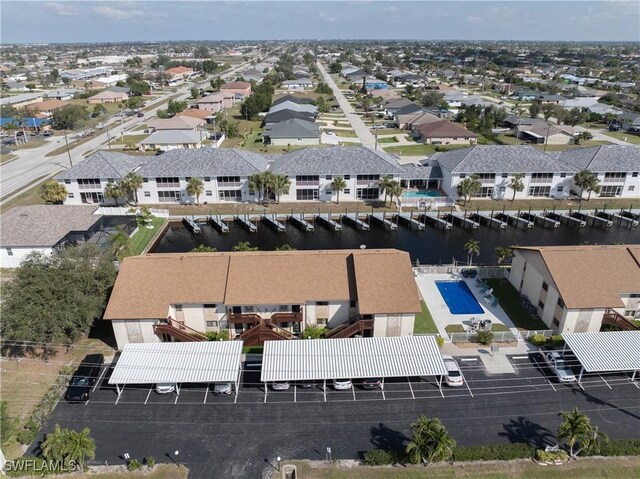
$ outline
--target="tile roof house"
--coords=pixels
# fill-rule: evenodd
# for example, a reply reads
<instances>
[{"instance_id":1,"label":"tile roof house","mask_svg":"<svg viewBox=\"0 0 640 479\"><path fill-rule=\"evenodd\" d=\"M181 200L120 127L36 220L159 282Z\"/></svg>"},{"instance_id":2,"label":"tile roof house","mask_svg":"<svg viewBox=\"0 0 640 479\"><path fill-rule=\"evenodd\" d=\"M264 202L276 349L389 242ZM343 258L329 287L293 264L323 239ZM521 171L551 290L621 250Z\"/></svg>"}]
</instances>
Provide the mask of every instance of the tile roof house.
<instances>
[{"instance_id":1,"label":"tile roof house","mask_svg":"<svg viewBox=\"0 0 640 479\"><path fill-rule=\"evenodd\" d=\"M301 251L279 252L157 254L127 258L123 261L103 318L111 322L119 348L130 342L159 342L168 338L156 333L158 325L165 323L167 317L182 323L187 327L200 332L226 330L246 338L249 330L261 328L264 319L290 333L282 336L283 340L300 334L307 325L335 328L360 320L367 336L404 336L413 334L414 315L422 311L408 253L392 249L382 250L361 250ZM269 271L270 281L266 282L254 271ZM165 327L163 331L170 335L176 333ZM398 287L389 289L390 282Z\"/></svg>"},{"instance_id":2,"label":"tile roof house","mask_svg":"<svg viewBox=\"0 0 640 479\"><path fill-rule=\"evenodd\" d=\"M87 102L90 104L111 103L116 103L127 100L129 97L128 93L121 91L109 91L105 90L93 96L88 98Z\"/></svg>"},{"instance_id":3,"label":"tile roof house","mask_svg":"<svg viewBox=\"0 0 640 479\"><path fill-rule=\"evenodd\" d=\"M195 118L203 120L207 121L206 120L214 117L213 112L206 110L195 108L191 108L178 113L174 116L178 117L183 116Z\"/></svg>"},{"instance_id":4,"label":"tile roof house","mask_svg":"<svg viewBox=\"0 0 640 479\"><path fill-rule=\"evenodd\" d=\"M203 97L196 102L196 107L199 109L208 110L214 112L214 113L233 107L235 103L235 96L233 93L226 91L221 91L219 92L215 92L209 95Z\"/></svg>"},{"instance_id":5,"label":"tile roof house","mask_svg":"<svg viewBox=\"0 0 640 479\"><path fill-rule=\"evenodd\" d=\"M470 145L475 143L478 135L468 130L459 124L444 120L440 120L434 121L428 121L417 126L414 130L426 144L465 144Z\"/></svg>"},{"instance_id":6,"label":"tile roof house","mask_svg":"<svg viewBox=\"0 0 640 479\"><path fill-rule=\"evenodd\" d=\"M227 92L233 94L236 99L243 99L251 94L251 84L247 82L237 81L235 82L231 82L221 86L221 91Z\"/></svg>"},{"instance_id":7,"label":"tile roof house","mask_svg":"<svg viewBox=\"0 0 640 479\"><path fill-rule=\"evenodd\" d=\"M34 105L34 108L39 112L45 115L50 116L54 110L61 108L71 103L55 99L48 99L50 100L45 100L41 102Z\"/></svg>"},{"instance_id":8,"label":"tile roof house","mask_svg":"<svg viewBox=\"0 0 640 479\"><path fill-rule=\"evenodd\" d=\"M530 143L555 145L564 144L573 144L574 142L576 133L573 127L566 125L552 125L545 122L537 122L531 125L521 125L516 128L517 137L522 140Z\"/></svg>"},{"instance_id":9,"label":"tile roof house","mask_svg":"<svg viewBox=\"0 0 640 479\"><path fill-rule=\"evenodd\" d=\"M551 328L558 332L586 332L599 331L606 317L634 319L640 316L640 245L588 245L587 246L515 247L509 280L521 295L526 295L531 304L537 306L537 315ZM577 277L585 280L576 281Z\"/></svg>"}]
</instances>

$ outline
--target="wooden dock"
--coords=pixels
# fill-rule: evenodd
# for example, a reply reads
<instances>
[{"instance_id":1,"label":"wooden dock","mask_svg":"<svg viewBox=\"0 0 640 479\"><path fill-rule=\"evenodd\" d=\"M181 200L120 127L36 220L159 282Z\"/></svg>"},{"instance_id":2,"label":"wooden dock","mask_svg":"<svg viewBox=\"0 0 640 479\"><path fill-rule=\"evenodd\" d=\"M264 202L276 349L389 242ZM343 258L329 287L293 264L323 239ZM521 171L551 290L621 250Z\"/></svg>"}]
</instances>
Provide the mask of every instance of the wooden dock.
<instances>
[{"instance_id":1,"label":"wooden dock","mask_svg":"<svg viewBox=\"0 0 640 479\"><path fill-rule=\"evenodd\" d=\"M405 213L399 212L397 216L398 223L402 222L404 224L410 227L410 228L414 228L420 230L424 230L425 226L424 222L419 221L418 219L413 217L413 212L409 213Z\"/></svg>"},{"instance_id":2,"label":"wooden dock","mask_svg":"<svg viewBox=\"0 0 640 479\"><path fill-rule=\"evenodd\" d=\"M338 222L332 219L331 213L322 214L318 213L315 217L318 221L318 223L336 232L342 231L342 225Z\"/></svg>"},{"instance_id":3,"label":"wooden dock","mask_svg":"<svg viewBox=\"0 0 640 479\"><path fill-rule=\"evenodd\" d=\"M195 235L201 234L201 230L200 226L196 223L196 221L191 218L185 217L183 217L182 221L183 223L190 232Z\"/></svg>"},{"instance_id":4,"label":"wooden dock","mask_svg":"<svg viewBox=\"0 0 640 479\"><path fill-rule=\"evenodd\" d=\"M286 227L283 223L279 221L279 220L276 214L270 215L265 214L261 216L261 220L271 227L276 231L281 233L286 231Z\"/></svg>"},{"instance_id":5,"label":"wooden dock","mask_svg":"<svg viewBox=\"0 0 640 479\"><path fill-rule=\"evenodd\" d=\"M289 221L293 223L297 227L302 230L308 232L314 232L314 225L306 220L304 217L304 214L300 213L301 214L291 214L289 217Z\"/></svg>"},{"instance_id":6,"label":"wooden dock","mask_svg":"<svg viewBox=\"0 0 640 479\"><path fill-rule=\"evenodd\" d=\"M242 226L248 231L251 233L256 233L258 229L256 225L250 220L248 215L238 215L233 218L237 222Z\"/></svg>"},{"instance_id":7,"label":"wooden dock","mask_svg":"<svg viewBox=\"0 0 640 479\"><path fill-rule=\"evenodd\" d=\"M369 224L359 219L359 213L345 213L342 217L343 219L353 225L358 229L364 231L368 231L370 228Z\"/></svg>"},{"instance_id":8,"label":"wooden dock","mask_svg":"<svg viewBox=\"0 0 640 479\"><path fill-rule=\"evenodd\" d=\"M229 233L229 228L225 222L219 217L215 217L211 215L207 217L207 223L211 225L213 227L219 232L224 234Z\"/></svg>"},{"instance_id":9,"label":"wooden dock","mask_svg":"<svg viewBox=\"0 0 640 479\"><path fill-rule=\"evenodd\" d=\"M393 231L397 231L397 224L387 219L385 213L371 213L366 216L370 221L374 221L380 224L388 230Z\"/></svg>"}]
</instances>

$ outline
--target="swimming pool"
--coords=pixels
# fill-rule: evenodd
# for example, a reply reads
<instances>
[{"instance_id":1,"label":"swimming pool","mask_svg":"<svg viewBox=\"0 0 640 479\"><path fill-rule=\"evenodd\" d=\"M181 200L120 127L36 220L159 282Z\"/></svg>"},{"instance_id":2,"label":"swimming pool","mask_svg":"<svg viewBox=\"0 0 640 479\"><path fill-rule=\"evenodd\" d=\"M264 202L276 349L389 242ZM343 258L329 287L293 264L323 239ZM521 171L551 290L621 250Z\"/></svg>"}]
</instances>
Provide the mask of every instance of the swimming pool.
<instances>
[{"instance_id":1,"label":"swimming pool","mask_svg":"<svg viewBox=\"0 0 640 479\"><path fill-rule=\"evenodd\" d=\"M438 191L428 190L413 190L409 191L405 191L403 194L404 197L438 197L442 196Z\"/></svg>"},{"instance_id":2,"label":"swimming pool","mask_svg":"<svg viewBox=\"0 0 640 479\"><path fill-rule=\"evenodd\" d=\"M456 315L467 314L482 314L484 311L467 285L465 281L436 281L435 283L440 293L452 314Z\"/></svg>"}]
</instances>

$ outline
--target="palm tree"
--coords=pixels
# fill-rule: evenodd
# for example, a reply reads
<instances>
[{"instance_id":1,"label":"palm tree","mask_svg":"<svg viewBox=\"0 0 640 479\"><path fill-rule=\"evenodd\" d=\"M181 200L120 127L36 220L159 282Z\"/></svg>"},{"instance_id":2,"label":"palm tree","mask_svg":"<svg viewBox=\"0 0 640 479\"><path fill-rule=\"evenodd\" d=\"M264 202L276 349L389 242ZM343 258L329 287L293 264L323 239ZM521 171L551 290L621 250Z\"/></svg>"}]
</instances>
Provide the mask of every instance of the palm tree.
<instances>
[{"instance_id":1,"label":"palm tree","mask_svg":"<svg viewBox=\"0 0 640 479\"><path fill-rule=\"evenodd\" d=\"M250 190L254 191L256 197L257 203L261 204L262 183L262 177L260 173L256 173L248 176L248 185Z\"/></svg>"},{"instance_id":2,"label":"palm tree","mask_svg":"<svg viewBox=\"0 0 640 479\"><path fill-rule=\"evenodd\" d=\"M504 262L510 259L514 256L513 249L508 247L495 247L494 251L497 258L499 264Z\"/></svg>"},{"instance_id":3,"label":"palm tree","mask_svg":"<svg viewBox=\"0 0 640 479\"><path fill-rule=\"evenodd\" d=\"M515 199L516 193L524 190L524 182L523 180L526 174L522 173L515 173L509 182L507 186L513 191L512 201L516 200Z\"/></svg>"},{"instance_id":4,"label":"palm tree","mask_svg":"<svg viewBox=\"0 0 640 479\"><path fill-rule=\"evenodd\" d=\"M46 459L53 461L64 461L66 440L65 436L67 430L62 430L58 424L56 424L52 433L47 434L41 447L43 455Z\"/></svg>"},{"instance_id":5,"label":"palm tree","mask_svg":"<svg viewBox=\"0 0 640 479\"><path fill-rule=\"evenodd\" d=\"M256 251L259 249L256 247L252 247L250 243L251 242L241 242L232 248L232 251L243 251L241 252L250 251Z\"/></svg>"},{"instance_id":6,"label":"palm tree","mask_svg":"<svg viewBox=\"0 0 640 479\"><path fill-rule=\"evenodd\" d=\"M288 194L290 189L291 181L286 175L275 175L273 182L274 191L277 197L277 202L279 205L280 199L280 194Z\"/></svg>"},{"instance_id":7,"label":"palm tree","mask_svg":"<svg viewBox=\"0 0 640 479\"><path fill-rule=\"evenodd\" d=\"M66 461L73 461L83 466L84 466L86 457L94 460L96 448L95 441L90 435L90 429L85 427L81 432L70 430L67 436L65 449L66 453Z\"/></svg>"},{"instance_id":8,"label":"palm tree","mask_svg":"<svg viewBox=\"0 0 640 479\"><path fill-rule=\"evenodd\" d=\"M139 204L138 203L138 189L142 188L143 184L143 177L135 172L130 172L122 179L121 184L122 188L129 194L133 195L135 205Z\"/></svg>"},{"instance_id":9,"label":"palm tree","mask_svg":"<svg viewBox=\"0 0 640 479\"><path fill-rule=\"evenodd\" d=\"M590 171L585 169L580 171L574 175L573 180L576 186L580 188L580 196L579 201L582 202L583 191L587 190L589 194L587 201L589 200L592 192L597 192L600 190L600 186L599 181L596 174Z\"/></svg>"},{"instance_id":10,"label":"palm tree","mask_svg":"<svg viewBox=\"0 0 640 479\"><path fill-rule=\"evenodd\" d=\"M110 182L105 186L104 191L104 197L110 199L114 199L117 207L119 205L119 198L123 197L126 193L123 190L120 184Z\"/></svg>"},{"instance_id":11,"label":"palm tree","mask_svg":"<svg viewBox=\"0 0 640 479\"><path fill-rule=\"evenodd\" d=\"M195 196L197 205L199 205L199 199L200 195L204 192L204 183L202 179L197 177L193 177L189 179L187 185L186 190L189 195Z\"/></svg>"},{"instance_id":12,"label":"palm tree","mask_svg":"<svg viewBox=\"0 0 640 479\"><path fill-rule=\"evenodd\" d=\"M456 189L458 195L463 197L464 202L465 206L467 202L473 196L477 194L482 188L482 184L477 174L474 174L470 177L466 178L457 185Z\"/></svg>"},{"instance_id":13,"label":"palm tree","mask_svg":"<svg viewBox=\"0 0 640 479\"><path fill-rule=\"evenodd\" d=\"M472 259L474 255L480 255L480 246L479 241L472 238L465 243L464 247L468 254L468 266L472 266Z\"/></svg>"},{"instance_id":14,"label":"palm tree","mask_svg":"<svg viewBox=\"0 0 640 479\"><path fill-rule=\"evenodd\" d=\"M264 171L266 172L261 173L261 177L263 192L263 201L266 201L270 195L270 193L275 192L276 182L276 175L269 171Z\"/></svg>"},{"instance_id":15,"label":"palm tree","mask_svg":"<svg viewBox=\"0 0 640 479\"><path fill-rule=\"evenodd\" d=\"M410 424L413 431L412 439L407 446L406 451L412 463L431 463L448 459L452 456L455 445L455 440L449 435L444 426L437 418L428 418L421 415L416 423Z\"/></svg>"},{"instance_id":16,"label":"palm tree","mask_svg":"<svg viewBox=\"0 0 640 479\"><path fill-rule=\"evenodd\" d=\"M331 185L331 189L337 193L337 204L339 204L339 197L341 192L345 189L347 185L345 180L340 176L337 176L332 180Z\"/></svg>"},{"instance_id":17,"label":"palm tree","mask_svg":"<svg viewBox=\"0 0 640 479\"><path fill-rule=\"evenodd\" d=\"M390 189L389 187L390 204L393 203L393 199L394 197L398 198L402 195L403 191L403 189L400 183L394 180L394 182L393 180Z\"/></svg>"},{"instance_id":18,"label":"palm tree","mask_svg":"<svg viewBox=\"0 0 640 479\"><path fill-rule=\"evenodd\" d=\"M558 438L566 440L570 448L569 453L571 458L575 458L583 451L597 451L602 443L608 441L607 436L599 431L597 426L592 426L589 417L585 414L579 411L575 406L571 412L562 411L557 414L564 420L558 429ZM578 443L581 447L577 450L573 450Z\"/></svg>"},{"instance_id":19,"label":"palm tree","mask_svg":"<svg viewBox=\"0 0 640 479\"><path fill-rule=\"evenodd\" d=\"M379 188L385 195L384 200L384 204L386 205L387 198L389 193L389 191L393 185L392 183L394 180L390 177L384 177L379 180L378 184Z\"/></svg>"}]
</instances>

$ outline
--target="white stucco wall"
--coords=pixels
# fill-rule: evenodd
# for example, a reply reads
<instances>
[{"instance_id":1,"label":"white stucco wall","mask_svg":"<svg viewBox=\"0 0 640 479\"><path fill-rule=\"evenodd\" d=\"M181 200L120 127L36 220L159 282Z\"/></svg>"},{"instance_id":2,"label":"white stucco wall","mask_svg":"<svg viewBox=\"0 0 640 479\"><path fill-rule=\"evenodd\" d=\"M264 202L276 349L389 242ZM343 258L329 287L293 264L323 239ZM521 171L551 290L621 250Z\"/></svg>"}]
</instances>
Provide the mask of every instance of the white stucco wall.
<instances>
[{"instance_id":1,"label":"white stucco wall","mask_svg":"<svg viewBox=\"0 0 640 479\"><path fill-rule=\"evenodd\" d=\"M153 343L160 342L160 338L153 333L153 326L156 320L113 320L111 321L118 349L122 350L126 344L136 342Z\"/></svg>"},{"instance_id":2,"label":"white stucco wall","mask_svg":"<svg viewBox=\"0 0 640 479\"><path fill-rule=\"evenodd\" d=\"M25 256L34 251L49 255L53 253L53 249L50 247L11 247L13 248L2 247L0 250L0 267L5 268L15 268L19 266ZM13 253L9 256L9 250Z\"/></svg>"}]
</instances>

